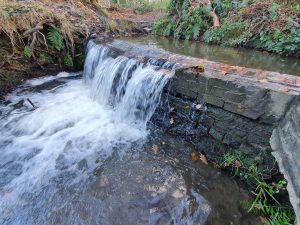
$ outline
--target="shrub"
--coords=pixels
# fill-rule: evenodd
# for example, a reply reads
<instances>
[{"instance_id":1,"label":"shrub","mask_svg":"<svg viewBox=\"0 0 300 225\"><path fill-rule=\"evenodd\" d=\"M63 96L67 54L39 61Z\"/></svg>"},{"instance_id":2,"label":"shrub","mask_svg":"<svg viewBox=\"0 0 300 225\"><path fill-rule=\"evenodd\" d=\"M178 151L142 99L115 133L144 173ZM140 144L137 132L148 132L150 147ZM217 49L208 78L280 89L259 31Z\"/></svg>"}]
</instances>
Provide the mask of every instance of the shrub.
<instances>
[{"instance_id":1,"label":"shrub","mask_svg":"<svg viewBox=\"0 0 300 225\"><path fill-rule=\"evenodd\" d=\"M180 21L176 23L175 19L169 19L165 18L158 21L154 26L154 33L158 35L169 36L174 36L175 38L194 39L198 39L200 35L207 29L211 26L211 20L208 15L208 11L202 7L195 7L192 11L188 10L184 10Z\"/></svg>"},{"instance_id":2,"label":"shrub","mask_svg":"<svg viewBox=\"0 0 300 225\"><path fill-rule=\"evenodd\" d=\"M250 39L252 35L248 30L248 26L246 20L245 22L237 21L239 22L234 22L232 23L228 22L224 23L221 27L217 28L212 28L206 31L204 35L204 41L208 43L219 44L223 46L240 46L246 43Z\"/></svg>"},{"instance_id":3,"label":"shrub","mask_svg":"<svg viewBox=\"0 0 300 225\"><path fill-rule=\"evenodd\" d=\"M262 32L261 33L255 40L256 46L258 48L265 49L268 51L286 55L293 55L299 57L300 57L300 28L290 27L288 27L283 30L277 29L273 31L269 30L266 30Z\"/></svg>"},{"instance_id":4,"label":"shrub","mask_svg":"<svg viewBox=\"0 0 300 225\"><path fill-rule=\"evenodd\" d=\"M224 0L212 0L212 6L221 20L221 26L216 28L212 26L211 18L208 13L211 9L203 7L195 7L187 0L171 0L169 7L170 16L158 22L154 28L154 33L159 35L172 36L176 38L193 39L199 39L204 32L203 38L205 42L226 46L239 46L250 47L280 54L300 57L300 18L300 6L299 1L295 0L284 1L276 0L269 0L265 1L251 0L236 1Z\"/></svg>"},{"instance_id":5,"label":"shrub","mask_svg":"<svg viewBox=\"0 0 300 225\"><path fill-rule=\"evenodd\" d=\"M235 152L225 154L223 158L222 166L225 168L230 168L234 173L234 175L238 175L241 179L248 183L252 188L251 194L252 192L255 197L252 201L245 201L241 202L243 207L249 212L252 212L258 215L262 216L266 218L266 224L271 225L292 225L295 219L295 215L293 209L289 206L283 205L280 201L280 194L286 192L286 188L287 182L284 180L280 180L278 181L269 179L271 175L271 170L263 170L255 161L244 154L239 150L233 151Z\"/></svg>"}]
</instances>

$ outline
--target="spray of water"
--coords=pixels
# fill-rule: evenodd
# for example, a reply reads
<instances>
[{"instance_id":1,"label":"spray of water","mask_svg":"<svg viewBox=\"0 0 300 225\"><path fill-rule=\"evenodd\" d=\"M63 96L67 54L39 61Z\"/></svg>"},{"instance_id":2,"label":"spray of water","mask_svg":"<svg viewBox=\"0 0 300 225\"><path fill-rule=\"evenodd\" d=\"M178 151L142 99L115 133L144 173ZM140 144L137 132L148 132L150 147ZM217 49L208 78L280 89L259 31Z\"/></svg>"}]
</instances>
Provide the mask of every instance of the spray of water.
<instances>
[{"instance_id":1,"label":"spray of water","mask_svg":"<svg viewBox=\"0 0 300 225\"><path fill-rule=\"evenodd\" d=\"M91 94L91 98L97 101L101 104L113 108L116 112L116 121L120 122L126 120L127 123L134 124L145 128L147 123L153 114L159 101L162 90L168 80L172 75L173 71L164 69L170 67L170 63L166 62L158 68L151 65L151 64L155 64L155 60L149 60L149 62L145 64L140 63L136 60L121 56L115 58L107 57L108 47L96 45L91 41L88 46L89 50L85 65L84 78L86 83L90 86Z\"/></svg>"},{"instance_id":2,"label":"spray of water","mask_svg":"<svg viewBox=\"0 0 300 225\"><path fill-rule=\"evenodd\" d=\"M0 135L0 146L1 150L0 163L0 184L1 192L0 205L2 209L13 205L20 201L20 196L27 192L32 192L37 190L62 171L70 171L75 172L79 162L85 158L91 171L97 166L93 160L95 157L103 161L111 155L115 146L126 145L147 136L146 125L154 111L159 100L162 90L170 75L163 71L156 71L153 66L140 64L138 61L121 56L116 58L108 57L109 48L90 42L87 49L87 55L84 70L84 81L77 79L68 79L69 76L74 76L74 74L62 73L57 76L51 76L29 81L10 97L11 104L1 106ZM84 173L80 172L80 179L84 178ZM34 103L34 109L27 99Z\"/></svg>"}]
</instances>

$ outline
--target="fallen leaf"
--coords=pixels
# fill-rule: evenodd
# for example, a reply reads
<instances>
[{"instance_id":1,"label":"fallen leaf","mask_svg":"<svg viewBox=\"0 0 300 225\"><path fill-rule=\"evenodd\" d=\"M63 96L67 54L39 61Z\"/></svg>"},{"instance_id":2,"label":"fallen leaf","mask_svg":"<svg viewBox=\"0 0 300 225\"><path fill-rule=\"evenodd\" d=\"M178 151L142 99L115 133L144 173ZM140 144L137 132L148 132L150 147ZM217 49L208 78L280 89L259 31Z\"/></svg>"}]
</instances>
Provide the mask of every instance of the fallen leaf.
<instances>
[{"instance_id":1,"label":"fallen leaf","mask_svg":"<svg viewBox=\"0 0 300 225\"><path fill-rule=\"evenodd\" d=\"M200 73L204 72L204 66L202 65L198 65L194 67L193 67L196 72Z\"/></svg>"},{"instance_id":2,"label":"fallen leaf","mask_svg":"<svg viewBox=\"0 0 300 225\"><path fill-rule=\"evenodd\" d=\"M191 159L192 161L196 161L197 159L197 154L193 152L191 155Z\"/></svg>"},{"instance_id":3,"label":"fallen leaf","mask_svg":"<svg viewBox=\"0 0 300 225\"><path fill-rule=\"evenodd\" d=\"M208 165L208 162L206 156L204 154L200 154L199 158L200 160L203 164Z\"/></svg>"},{"instance_id":4,"label":"fallen leaf","mask_svg":"<svg viewBox=\"0 0 300 225\"><path fill-rule=\"evenodd\" d=\"M158 153L158 149L159 149L157 145L154 144L152 147L152 150L154 154L157 154Z\"/></svg>"},{"instance_id":5,"label":"fallen leaf","mask_svg":"<svg viewBox=\"0 0 300 225\"><path fill-rule=\"evenodd\" d=\"M170 124L174 124L174 118L171 118L170 120Z\"/></svg>"},{"instance_id":6,"label":"fallen leaf","mask_svg":"<svg viewBox=\"0 0 300 225\"><path fill-rule=\"evenodd\" d=\"M227 71L223 71L225 70L221 71L221 75L225 76L227 73Z\"/></svg>"},{"instance_id":7,"label":"fallen leaf","mask_svg":"<svg viewBox=\"0 0 300 225\"><path fill-rule=\"evenodd\" d=\"M241 166L241 162L238 160L235 161L235 166L236 168L240 168Z\"/></svg>"},{"instance_id":8,"label":"fallen leaf","mask_svg":"<svg viewBox=\"0 0 300 225\"><path fill-rule=\"evenodd\" d=\"M285 92L285 93L290 91L290 89L286 87L282 87L284 88L280 88L279 91L284 92Z\"/></svg>"},{"instance_id":9,"label":"fallen leaf","mask_svg":"<svg viewBox=\"0 0 300 225\"><path fill-rule=\"evenodd\" d=\"M262 79L258 81L261 83L267 83L269 81L266 79Z\"/></svg>"}]
</instances>

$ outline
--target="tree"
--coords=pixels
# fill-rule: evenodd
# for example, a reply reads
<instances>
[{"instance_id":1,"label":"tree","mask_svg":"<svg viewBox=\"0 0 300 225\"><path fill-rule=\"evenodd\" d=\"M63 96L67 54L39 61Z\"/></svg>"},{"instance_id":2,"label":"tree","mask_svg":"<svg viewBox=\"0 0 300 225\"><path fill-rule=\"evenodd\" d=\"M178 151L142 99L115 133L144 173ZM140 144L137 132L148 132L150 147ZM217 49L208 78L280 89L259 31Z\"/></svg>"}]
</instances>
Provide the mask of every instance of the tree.
<instances>
[{"instance_id":1,"label":"tree","mask_svg":"<svg viewBox=\"0 0 300 225\"><path fill-rule=\"evenodd\" d=\"M193 6L200 6L198 5L207 7L211 10L209 14L209 15L213 20L213 27L220 27L220 20L218 16L215 12L215 9L212 8L212 4L210 0L190 0L190 5Z\"/></svg>"}]
</instances>

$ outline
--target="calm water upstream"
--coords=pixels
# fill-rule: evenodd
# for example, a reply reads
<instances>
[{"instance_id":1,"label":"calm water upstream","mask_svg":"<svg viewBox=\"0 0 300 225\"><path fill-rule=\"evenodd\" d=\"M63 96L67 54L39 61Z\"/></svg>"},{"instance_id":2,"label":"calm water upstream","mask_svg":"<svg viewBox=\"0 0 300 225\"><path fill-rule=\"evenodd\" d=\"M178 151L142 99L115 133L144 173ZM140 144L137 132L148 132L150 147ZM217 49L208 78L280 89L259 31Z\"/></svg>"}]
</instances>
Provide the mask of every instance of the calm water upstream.
<instances>
[{"instance_id":1,"label":"calm water upstream","mask_svg":"<svg viewBox=\"0 0 300 225\"><path fill-rule=\"evenodd\" d=\"M206 59L212 61L218 62L245 67L254 68L271 71L300 76L300 59L292 57L285 57L277 55L250 49L240 48L228 48L222 47L215 45L210 45L200 42L179 40L166 38L162 37L152 36L146 36L148 37L129 38L123 39L125 40L140 44L161 48L174 53L195 57Z\"/></svg>"},{"instance_id":2,"label":"calm water upstream","mask_svg":"<svg viewBox=\"0 0 300 225\"><path fill-rule=\"evenodd\" d=\"M159 101L162 88L172 75L173 71L162 68L158 70L148 63L141 64L134 60L121 56L114 59L108 56L108 49L90 42L83 75L79 74L60 73L56 76L49 76L28 81L9 96L10 103L0 104L0 224L11 225L59 224L68 225L80 224L91 225L191 224L227 225L234 224L260 224L258 219L245 213L241 208L240 202L249 198L249 193L238 185L232 178L213 168L191 160L191 154L194 150L188 143L164 133L154 126L148 123Z\"/></svg>"}]
</instances>

